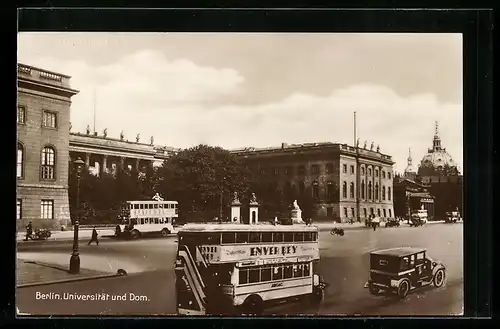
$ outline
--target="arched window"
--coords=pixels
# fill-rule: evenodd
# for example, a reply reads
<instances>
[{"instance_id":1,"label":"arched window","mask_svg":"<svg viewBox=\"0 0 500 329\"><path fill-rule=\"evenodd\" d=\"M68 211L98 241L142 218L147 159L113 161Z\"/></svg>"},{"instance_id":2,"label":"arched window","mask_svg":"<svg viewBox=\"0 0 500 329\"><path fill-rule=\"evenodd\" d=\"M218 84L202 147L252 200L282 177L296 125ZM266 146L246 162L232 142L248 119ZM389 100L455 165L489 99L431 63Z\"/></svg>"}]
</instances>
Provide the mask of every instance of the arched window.
<instances>
[{"instance_id":1,"label":"arched window","mask_svg":"<svg viewBox=\"0 0 500 329\"><path fill-rule=\"evenodd\" d=\"M365 183L366 182L362 181L361 186L361 198L364 199L365 197Z\"/></svg>"},{"instance_id":2,"label":"arched window","mask_svg":"<svg viewBox=\"0 0 500 329\"><path fill-rule=\"evenodd\" d=\"M368 199L370 199L371 201L372 197L372 182L369 182L368 187Z\"/></svg>"},{"instance_id":3,"label":"arched window","mask_svg":"<svg viewBox=\"0 0 500 329\"><path fill-rule=\"evenodd\" d=\"M334 194L334 186L332 182L330 181L328 181L327 184L327 197L329 198L333 198Z\"/></svg>"},{"instance_id":4,"label":"arched window","mask_svg":"<svg viewBox=\"0 0 500 329\"><path fill-rule=\"evenodd\" d=\"M382 200L385 200L386 198L386 190L384 185L382 188Z\"/></svg>"},{"instance_id":5,"label":"arched window","mask_svg":"<svg viewBox=\"0 0 500 329\"><path fill-rule=\"evenodd\" d=\"M372 169L370 168L368 168L368 176L372 176Z\"/></svg>"},{"instance_id":6,"label":"arched window","mask_svg":"<svg viewBox=\"0 0 500 329\"><path fill-rule=\"evenodd\" d=\"M354 184L352 181L350 184L350 197L353 198L354 198L355 194L355 189Z\"/></svg>"},{"instance_id":7,"label":"arched window","mask_svg":"<svg viewBox=\"0 0 500 329\"><path fill-rule=\"evenodd\" d=\"M389 186L387 190L388 190L388 195L387 196L388 200L391 200L391 189Z\"/></svg>"},{"instance_id":8,"label":"arched window","mask_svg":"<svg viewBox=\"0 0 500 329\"><path fill-rule=\"evenodd\" d=\"M344 181L343 184L343 189L342 187L343 191L343 198L347 198L347 182Z\"/></svg>"},{"instance_id":9,"label":"arched window","mask_svg":"<svg viewBox=\"0 0 500 329\"><path fill-rule=\"evenodd\" d=\"M18 178L22 178L24 175L24 148L22 144L20 143L18 143L17 154L17 176Z\"/></svg>"},{"instance_id":10,"label":"arched window","mask_svg":"<svg viewBox=\"0 0 500 329\"><path fill-rule=\"evenodd\" d=\"M363 165L361 168L361 175L365 175L365 168Z\"/></svg>"},{"instance_id":11,"label":"arched window","mask_svg":"<svg viewBox=\"0 0 500 329\"><path fill-rule=\"evenodd\" d=\"M375 200L379 200L379 186L377 182L375 185L375 194L374 192L375 196Z\"/></svg>"},{"instance_id":12,"label":"arched window","mask_svg":"<svg viewBox=\"0 0 500 329\"><path fill-rule=\"evenodd\" d=\"M312 188L313 192L313 198L315 199L319 199L319 185L317 181L314 181L313 184Z\"/></svg>"},{"instance_id":13,"label":"arched window","mask_svg":"<svg viewBox=\"0 0 500 329\"><path fill-rule=\"evenodd\" d=\"M55 150L53 147L47 146L42 150L41 167L41 175L42 179L55 179L55 165L56 161L55 154Z\"/></svg>"}]
</instances>

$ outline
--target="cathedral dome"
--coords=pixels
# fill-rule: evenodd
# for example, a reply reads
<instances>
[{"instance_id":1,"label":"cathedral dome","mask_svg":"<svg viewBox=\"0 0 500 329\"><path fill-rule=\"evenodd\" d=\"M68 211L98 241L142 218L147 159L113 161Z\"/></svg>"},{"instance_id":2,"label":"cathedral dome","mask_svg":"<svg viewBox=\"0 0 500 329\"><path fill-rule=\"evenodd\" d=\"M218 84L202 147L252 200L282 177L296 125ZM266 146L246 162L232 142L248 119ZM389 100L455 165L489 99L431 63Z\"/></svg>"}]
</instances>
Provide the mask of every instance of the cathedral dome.
<instances>
[{"instance_id":1,"label":"cathedral dome","mask_svg":"<svg viewBox=\"0 0 500 329\"><path fill-rule=\"evenodd\" d=\"M449 153L447 153L446 149L441 146L441 142L440 138L438 134L438 125L436 121L435 134L433 140L433 147L429 149L426 155L424 155L421 161L419 170L419 174L424 175L432 174L434 172L441 172L445 170L449 172L443 174L452 174L458 170L456 162L454 161Z\"/></svg>"},{"instance_id":2,"label":"cathedral dome","mask_svg":"<svg viewBox=\"0 0 500 329\"><path fill-rule=\"evenodd\" d=\"M417 172L417 167L412 164L411 150L409 150L409 156L407 160L407 168L406 166L404 173L406 177L409 174L416 174Z\"/></svg>"}]
</instances>

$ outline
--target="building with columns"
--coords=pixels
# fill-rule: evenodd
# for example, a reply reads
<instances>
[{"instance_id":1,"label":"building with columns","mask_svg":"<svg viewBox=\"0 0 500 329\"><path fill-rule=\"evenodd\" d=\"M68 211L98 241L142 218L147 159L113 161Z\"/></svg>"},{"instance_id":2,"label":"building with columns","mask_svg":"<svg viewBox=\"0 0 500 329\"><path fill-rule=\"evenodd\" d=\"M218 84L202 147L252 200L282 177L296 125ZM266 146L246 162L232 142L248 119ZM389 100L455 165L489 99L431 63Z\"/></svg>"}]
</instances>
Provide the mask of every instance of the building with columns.
<instances>
[{"instance_id":1,"label":"building with columns","mask_svg":"<svg viewBox=\"0 0 500 329\"><path fill-rule=\"evenodd\" d=\"M139 136L133 141L126 140L122 132L120 138L112 138L107 135L106 130L100 136L96 133L91 133L88 128L86 134L78 133L70 133L69 142L69 147L70 161L74 161L79 157L85 162L90 171L96 175L100 175L102 172L113 173L119 168L124 169L135 169L140 172L147 166L151 165L156 166L160 165L170 156L179 150L176 148L154 145L154 140L151 136L149 144L140 142Z\"/></svg>"},{"instance_id":2,"label":"building with columns","mask_svg":"<svg viewBox=\"0 0 500 329\"><path fill-rule=\"evenodd\" d=\"M69 133L71 97L79 92L70 87L70 77L65 75L22 64L18 64L17 70L18 74L17 135L18 139L17 146L17 225L21 230L31 221L35 228L55 227L70 224L70 217L68 197L68 189Z\"/></svg>"},{"instance_id":3,"label":"building with columns","mask_svg":"<svg viewBox=\"0 0 500 329\"><path fill-rule=\"evenodd\" d=\"M245 160L253 170L261 175L274 175L285 192L290 191L295 191L299 193L310 190L316 202L316 215L344 222L351 220L363 220L372 214L385 218L394 218L393 199L393 162L391 156L381 153L379 147L375 150L373 143L368 150L366 143L363 147L355 147L344 144L330 143L287 144L283 143L280 147L274 147L258 149L254 148L246 148L232 151L232 153Z\"/></svg>"}]
</instances>

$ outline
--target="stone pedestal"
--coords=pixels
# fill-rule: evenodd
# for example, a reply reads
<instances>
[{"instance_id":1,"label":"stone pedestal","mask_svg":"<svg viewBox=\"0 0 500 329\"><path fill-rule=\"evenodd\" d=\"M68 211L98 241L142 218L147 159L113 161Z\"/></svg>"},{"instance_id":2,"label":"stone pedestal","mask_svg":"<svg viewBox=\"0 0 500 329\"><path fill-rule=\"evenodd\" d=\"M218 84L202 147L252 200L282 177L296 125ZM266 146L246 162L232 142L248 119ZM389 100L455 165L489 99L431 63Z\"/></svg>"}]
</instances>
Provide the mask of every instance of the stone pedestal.
<instances>
[{"instance_id":1,"label":"stone pedestal","mask_svg":"<svg viewBox=\"0 0 500 329\"><path fill-rule=\"evenodd\" d=\"M241 223L241 215L240 210L241 204L238 200L238 202L233 202L231 205L231 223Z\"/></svg>"},{"instance_id":2,"label":"stone pedestal","mask_svg":"<svg viewBox=\"0 0 500 329\"><path fill-rule=\"evenodd\" d=\"M304 222L302 219L301 214L302 212L299 206L298 205L296 200L295 200L291 210L290 215L291 223L294 224L303 224Z\"/></svg>"},{"instance_id":3,"label":"stone pedestal","mask_svg":"<svg viewBox=\"0 0 500 329\"><path fill-rule=\"evenodd\" d=\"M257 224L258 222L258 216L259 204L256 202L251 202L249 205L249 224Z\"/></svg>"}]
</instances>

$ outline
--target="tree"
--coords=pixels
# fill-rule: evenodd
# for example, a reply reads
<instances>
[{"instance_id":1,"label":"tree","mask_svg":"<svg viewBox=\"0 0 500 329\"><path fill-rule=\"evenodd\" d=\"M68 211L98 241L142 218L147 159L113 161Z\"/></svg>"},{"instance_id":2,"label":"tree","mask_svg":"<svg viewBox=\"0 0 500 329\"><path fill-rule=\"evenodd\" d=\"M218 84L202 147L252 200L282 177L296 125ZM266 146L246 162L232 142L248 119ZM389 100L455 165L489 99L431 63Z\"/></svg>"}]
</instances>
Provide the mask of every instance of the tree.
<instances>
[{"instance_id":1,"label":"tree","mask_svg":"<svg viewBox=\"0 0 500 329\"><path fill-rule=\"evenodd\" d=\"M192 148L186 149L167 159L157 171L156 191L162 194L164 198L178 201L180 213L196 210L206 211L218 213L221 206L228 204L231 200L234 192L238 192L240 199L244 199L249 192L248 188L251 177L247 168L231 153L218 147L212 147L205 145L199 145Z\"/></svg>"}]
</instances>

